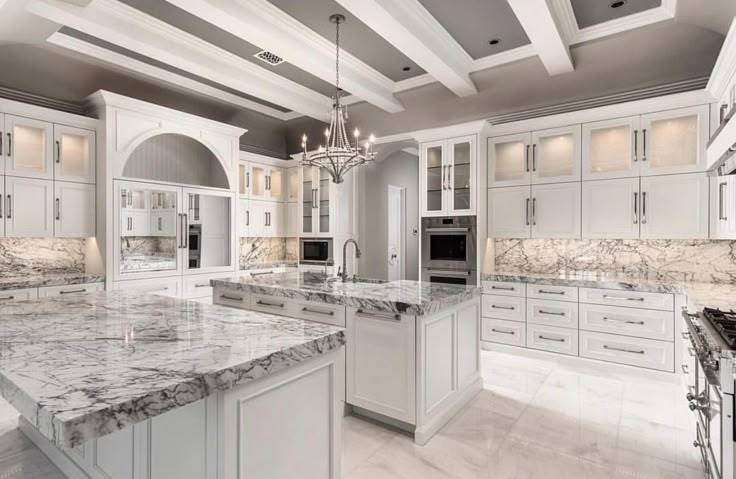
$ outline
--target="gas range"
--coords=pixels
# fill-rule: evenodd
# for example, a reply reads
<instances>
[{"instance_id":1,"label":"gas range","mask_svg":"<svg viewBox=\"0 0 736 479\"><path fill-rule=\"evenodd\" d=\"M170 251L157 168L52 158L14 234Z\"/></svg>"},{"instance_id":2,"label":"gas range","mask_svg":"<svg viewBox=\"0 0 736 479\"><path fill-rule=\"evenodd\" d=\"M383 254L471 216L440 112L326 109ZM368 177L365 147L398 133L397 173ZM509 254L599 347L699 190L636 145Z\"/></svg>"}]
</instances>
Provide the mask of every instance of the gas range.
<instances>
[{"instance_id":1,"label":"gas range","mask_svg":"<svg viewBox=\"0 0 736 479\"><path fill-rule=\"evenodd\" d=\"M688 334L694 350L702 367L707 374L712 376L711 381L720 384L723 378L726 382L725 386L729 393L733 393L733 360L736 349L736 311L723 311L711 308L704 308L699 314L685 314L686 323L688 328Z\"/></svg>"}]
</instances>

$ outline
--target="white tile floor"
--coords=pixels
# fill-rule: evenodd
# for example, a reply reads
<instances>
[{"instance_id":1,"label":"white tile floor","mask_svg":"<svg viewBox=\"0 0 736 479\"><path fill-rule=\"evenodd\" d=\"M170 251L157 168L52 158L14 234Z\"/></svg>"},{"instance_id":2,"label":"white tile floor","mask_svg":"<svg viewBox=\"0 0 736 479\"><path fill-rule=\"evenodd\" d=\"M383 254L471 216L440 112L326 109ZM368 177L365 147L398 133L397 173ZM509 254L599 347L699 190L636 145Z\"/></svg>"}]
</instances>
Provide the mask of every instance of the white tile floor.
<instances>
[{"instance_id":1,"label":"white tile floor","mask_svg":"<svg viewBox=\"0 0 736 479\"><path fill-rule=\"evenodd\" d=\"M611 478L636 479L702 478L697 451L692 447L694 421L687 408L679 384L635 377L597 365L531 359L500 353L482 352L482 363L485 388L466 409L461 412L425 446L417 446L404 434L355 417L345 418L343 433L343 478L348 479L502 479L506 478L583 479ZM0 402L0 479L32 478L59 479L64 478L15 427L17 413L5 403Z\"/></svg>"}]
</instances>

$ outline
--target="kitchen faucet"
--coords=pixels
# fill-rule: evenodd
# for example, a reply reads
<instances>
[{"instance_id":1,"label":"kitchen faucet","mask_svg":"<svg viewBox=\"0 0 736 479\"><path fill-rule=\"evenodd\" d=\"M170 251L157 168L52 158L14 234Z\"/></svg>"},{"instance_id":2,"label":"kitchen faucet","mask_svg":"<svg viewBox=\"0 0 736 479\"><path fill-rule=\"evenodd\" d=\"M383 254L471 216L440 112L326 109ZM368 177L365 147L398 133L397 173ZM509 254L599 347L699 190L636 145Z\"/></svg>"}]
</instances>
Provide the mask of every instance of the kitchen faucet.
<instances>
[{"instance_id":1,"label":"kitchen faucet","mask_svg":"<svg viewBox=\"0 0 736 479\"><path fill-rule=\"evenodd\" d=\"M351 239L346 240L343 246L343 258L342 271L338 270L338 276L342 278L342 281L345 282L348 280L347 265L347 247L349 243L355 244L355 258L361 258L361 252L359 248L358 244L354 239L350 238Z\"/></svg>"}]
</instances>

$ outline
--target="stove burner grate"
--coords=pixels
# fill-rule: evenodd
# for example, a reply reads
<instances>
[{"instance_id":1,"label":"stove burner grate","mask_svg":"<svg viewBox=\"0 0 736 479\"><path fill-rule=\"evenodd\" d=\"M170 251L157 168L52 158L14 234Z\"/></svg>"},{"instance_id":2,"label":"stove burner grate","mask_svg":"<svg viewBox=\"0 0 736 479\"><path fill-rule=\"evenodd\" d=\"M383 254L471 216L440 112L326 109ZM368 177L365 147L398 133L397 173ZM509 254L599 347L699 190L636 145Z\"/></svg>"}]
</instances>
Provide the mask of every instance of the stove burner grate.
<instances>
[{"instance_id":1,"label":"stove burner grate","mask_svg":"<svg viewBox=\"0 0 736 479\"><path fill-rule=\"evenodd\" d=\"M722 311L718 309L704 308L703 313L704 317L711 323L722 338L730 348L736 348L736 312L732 311Z\"/></svg>"}]
</instances>

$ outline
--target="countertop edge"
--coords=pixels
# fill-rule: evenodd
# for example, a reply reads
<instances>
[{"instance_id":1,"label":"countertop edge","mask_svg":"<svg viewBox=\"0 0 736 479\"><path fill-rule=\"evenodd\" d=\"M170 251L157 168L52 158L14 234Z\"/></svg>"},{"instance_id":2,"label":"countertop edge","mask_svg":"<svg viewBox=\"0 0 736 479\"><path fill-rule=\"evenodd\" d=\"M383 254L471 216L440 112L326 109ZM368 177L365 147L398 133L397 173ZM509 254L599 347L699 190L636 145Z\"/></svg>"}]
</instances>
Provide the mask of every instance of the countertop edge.
<instances>
[{"instance_id":1,"label":"countertop edge","mask_svg":"<svg viewBox=\"0 0 736 479\"><path fill-rule=\"evenodd\" d=\"M78 274L63 275L55 276L55 275L32 277L34 276L0 279L0 291L7 291L21 289L46 287L51 286L59 286L81 284L88 284L105 282L106 278L105 274L89 274L82 273Z\"/></svg>"}]
</instances>

